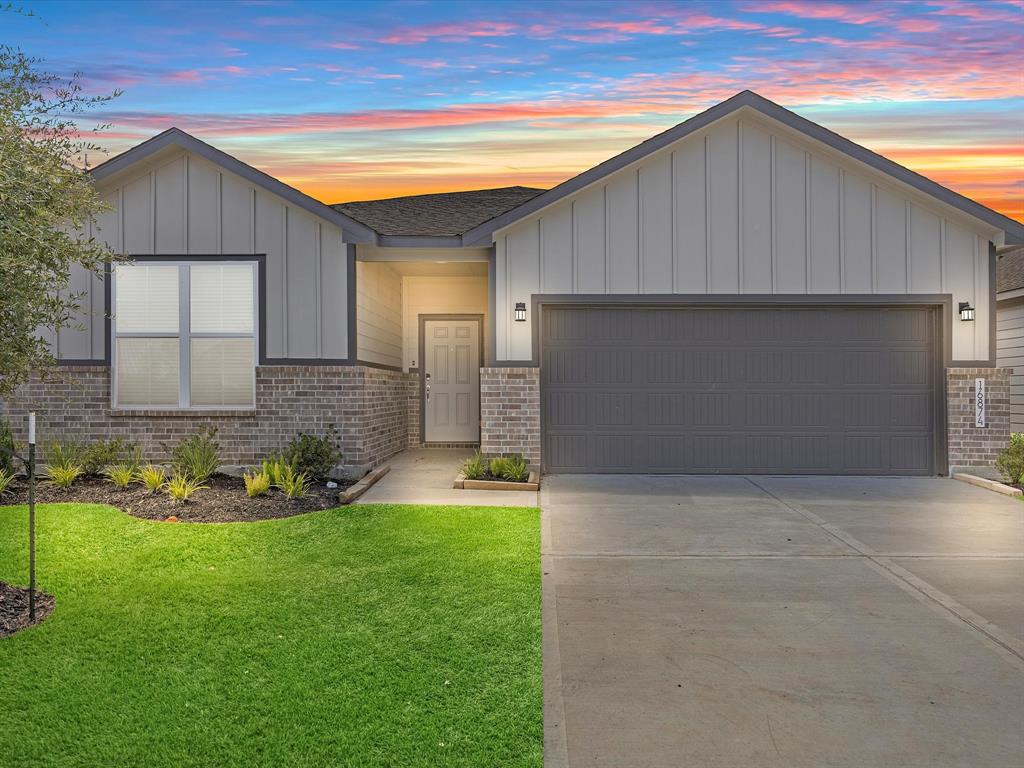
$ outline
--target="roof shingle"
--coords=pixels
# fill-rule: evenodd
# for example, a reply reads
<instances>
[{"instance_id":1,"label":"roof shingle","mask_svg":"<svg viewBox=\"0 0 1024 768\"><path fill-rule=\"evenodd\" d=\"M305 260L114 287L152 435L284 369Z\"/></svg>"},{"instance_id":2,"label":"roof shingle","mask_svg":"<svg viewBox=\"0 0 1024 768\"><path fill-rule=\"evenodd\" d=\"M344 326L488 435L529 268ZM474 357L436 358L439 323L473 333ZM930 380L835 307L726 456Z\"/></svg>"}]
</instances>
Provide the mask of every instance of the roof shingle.
<instances>
[{"instance_id":1,"label":"roof shingle","mask_svg":"<svg viewBox=\"0 0 1024 768\"><path fill-rule=\"evenodd\" d=\"M997 263L997 293L1015 290L1024 288L1024 246L1018 246L1001 253Z\"/></svg>"},{"instance_id":2,"label":"roof shingle","mask_svg":"<svg viewBox=\"0 0 1024 768\"><path fill-rule=\"evenodd\" d=\"M377 200L349 202L332 205L334 209L387 236L457 236L541 194L545 190L520 186L449 193L428 194Z\"/></svg>"}]
</instances>

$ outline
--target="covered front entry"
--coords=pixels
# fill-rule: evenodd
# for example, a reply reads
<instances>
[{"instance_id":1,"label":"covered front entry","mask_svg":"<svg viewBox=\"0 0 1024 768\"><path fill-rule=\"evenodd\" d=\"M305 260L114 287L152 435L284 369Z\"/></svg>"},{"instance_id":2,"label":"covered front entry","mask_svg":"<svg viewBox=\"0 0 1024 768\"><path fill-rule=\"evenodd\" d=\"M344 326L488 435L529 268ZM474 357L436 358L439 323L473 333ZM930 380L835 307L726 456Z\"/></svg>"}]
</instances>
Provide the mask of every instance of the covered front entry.
<instances>
[{"instance_id":1,"label":"covered front entry","mask_svg":"<svg viewBox=\"0 0 1024 768\"><path fill-rule=\"evenodd\" d=\"M541 390L544 469L550 473L720 473L926 475L940 471L936 442L942 416L939 308L932 306L552 306L544 306L541 316Z\"/></svg>"}]
</instances>

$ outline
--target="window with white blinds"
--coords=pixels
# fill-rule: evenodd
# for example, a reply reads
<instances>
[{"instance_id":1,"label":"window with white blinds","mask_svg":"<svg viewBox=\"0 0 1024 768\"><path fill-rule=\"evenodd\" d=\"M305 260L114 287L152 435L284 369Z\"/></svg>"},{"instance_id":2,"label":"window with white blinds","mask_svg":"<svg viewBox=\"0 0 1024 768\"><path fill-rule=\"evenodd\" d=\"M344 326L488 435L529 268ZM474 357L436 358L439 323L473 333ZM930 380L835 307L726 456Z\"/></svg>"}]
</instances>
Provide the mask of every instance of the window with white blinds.
<instances>
[{"instance_id":1,"label":"window with white blinds","mask_svg":"<svg viewBox=\"0 0 1024 768\"><path fill-rule=\"evenodd\" d=\"M128 408L250 408L254 406L256 350L256 264L248 262L216 263L160 263L117 265L114 272L113 364L114 368L114 406Z\"/></svg>"}]
</instances>

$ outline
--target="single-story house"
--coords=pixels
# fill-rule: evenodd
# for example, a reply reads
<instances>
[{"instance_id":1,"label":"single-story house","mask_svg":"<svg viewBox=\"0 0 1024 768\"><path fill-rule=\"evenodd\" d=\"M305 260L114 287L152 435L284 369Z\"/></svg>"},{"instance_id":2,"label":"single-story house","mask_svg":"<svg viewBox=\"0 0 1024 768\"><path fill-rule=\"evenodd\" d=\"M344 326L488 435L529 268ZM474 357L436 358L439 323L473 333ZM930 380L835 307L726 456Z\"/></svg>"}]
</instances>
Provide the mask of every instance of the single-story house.
<instances>
[{"instance_id":1,"label":"single-story house","mask_svg":"<svg viewBox=\"0 0 1024 768\"><path fill-rule=\"evenodd\" d=\"M1015 245L999 249L997 267L997 365L1011 370L1010 389L1010 432L1024 432L1024 246Z\"/></svg>"},{"instance_id":2,"label":"single-story house","mask_svg":"<svg viewBox=\"0 0 1024 768\"><path fill-rule=\"evenodd\" d=\"M75 440L120 434L153 451L206 423L217 425L226 458L246 464L280 448L298 430L322 432L330 422L339 427L347 462L374 464L411 445L479 446L485 454L520 453L548 472L936 475L956 466L990 464L1009 437L1009 372L996 368L995 248L1024 241L1023 225L949 190L749 91L745 91L547 191L519 187L325 205L174 127L95 168L91 177L112 208L89 233L134 259L105 276L76 273L71 289L86 294L82 327L51 335L57 355L78 384L34 381L5 406L12 414L32 405L43 411L44 433ZM986 381L985 426L976 426L975 382Z\"/></svg>"}]
</instances>

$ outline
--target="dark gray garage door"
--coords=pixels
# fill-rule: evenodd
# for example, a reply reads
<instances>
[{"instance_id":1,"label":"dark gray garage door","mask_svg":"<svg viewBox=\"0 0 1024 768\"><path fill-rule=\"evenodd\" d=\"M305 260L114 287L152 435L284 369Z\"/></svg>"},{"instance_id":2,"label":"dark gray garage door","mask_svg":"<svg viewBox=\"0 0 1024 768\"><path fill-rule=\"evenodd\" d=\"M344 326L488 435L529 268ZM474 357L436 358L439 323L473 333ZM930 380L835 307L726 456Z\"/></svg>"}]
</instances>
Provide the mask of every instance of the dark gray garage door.
<instances>
[{"instance_id":1,"label":"dark gray garage door","mask_svg":"<svg viewBox=\"0 0 1024 768\"><path fill-rule=\"evenodd\" d=\"M660 473L753 473L925 475L934 473L937 394L936 310L931 308L862 307L840 308L748 307L544 307L541 315L543 462L547 472Z\"/></svg>"}]
</instances>

